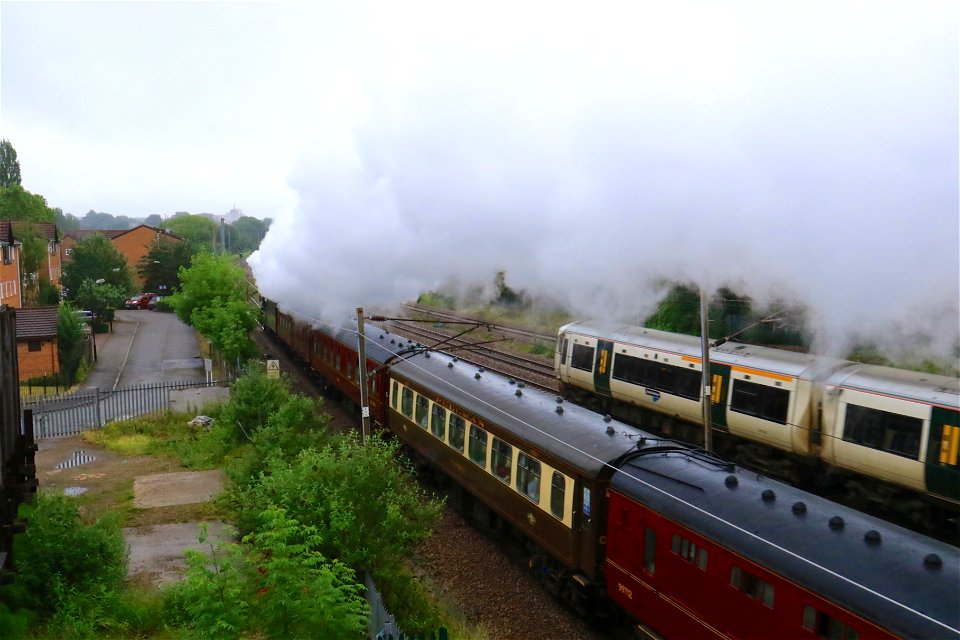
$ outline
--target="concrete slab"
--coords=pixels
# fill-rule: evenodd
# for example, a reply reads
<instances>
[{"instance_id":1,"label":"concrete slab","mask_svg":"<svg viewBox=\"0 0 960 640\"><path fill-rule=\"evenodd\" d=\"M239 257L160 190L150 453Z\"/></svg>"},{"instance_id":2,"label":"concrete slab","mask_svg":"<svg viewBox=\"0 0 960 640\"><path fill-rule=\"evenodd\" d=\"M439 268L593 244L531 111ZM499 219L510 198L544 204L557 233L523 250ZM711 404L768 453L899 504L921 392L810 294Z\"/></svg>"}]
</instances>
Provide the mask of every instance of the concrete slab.
<instances>
[{"instance_id":1,"label":"concrete slab","mask_svg":"<svg viewBox=\"0 0 960 640\"><path fill-rule=\"evenodd\" d=\"M149 508L206 502L223 490L224 484L224 475L222 470L211 470L209 471L198 471L157 474L138 477L134 480L134 506L138 508Z\"/></svg>"},{"instance_id":2,"label":"concrete slab","mask_svg":"<svg viewBox=\"0 0 960 640\"><path fill-rule=\"evenodd\" d=\"M170 391L170 406L173 411L201 413L204 408L224 403L229 400L230 388L216 386L214 387L203 387L174 390Z\"/></svg>"},{"instance_id":3,"label":"concrete slab","mask_svg":"<svg viewBox=\"0 0 960 640\"><path fill-rule=\"evenodd\" d=\"M128 568L128 577L151 583L158 587L178 581L184 576L187 567L184 553L184 549L192 549L210 554L212 542L233 542L230 536L232 529L223 527L223 523L215 521L208 523L208 541L202 545L199 541L200 523L167 524L124 529L123 533L130 552Z\"/></svg>"}]
</instances>

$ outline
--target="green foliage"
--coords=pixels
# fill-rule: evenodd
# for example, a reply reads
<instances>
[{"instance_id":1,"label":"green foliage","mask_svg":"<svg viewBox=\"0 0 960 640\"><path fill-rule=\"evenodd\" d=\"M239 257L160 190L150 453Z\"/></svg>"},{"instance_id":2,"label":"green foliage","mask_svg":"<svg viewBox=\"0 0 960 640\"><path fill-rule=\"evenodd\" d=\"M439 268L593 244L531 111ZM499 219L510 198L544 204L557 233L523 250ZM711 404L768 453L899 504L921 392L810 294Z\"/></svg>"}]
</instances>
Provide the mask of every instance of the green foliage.
<instances>
[{"instance_id":1,"label":"green foliage","mask_svg":"<svg viewBox=\"0 0 960 640\"><path fill-rule=\"evenodd\" d=\"M452 295L431 291L419 295L416 302L421 305L442 309L452 310L456 308L456 299Z\"/></svg>"},{"instance_id":2,"label":"green foliage","mask_svg":"<svg viewBox=\"0 0 960 640\"><path fill-rule=\"evenodd\" d=\"M52 209L54 214L56 226L62 232L80 229L80 219L72 214L63 212L61 208L56 207Z\"/></svg>"},{"instance_id":3,"label":"green foliage","mask_svg":"<svg viewBox=\"0 0 960 640\"><path fill-rule=\"evenodd\" d=\"M267 461L267 468L253 484L234 487L231 494L238 511L238 526L243 530L256 528L262 504L275 504L286 509L290 516L307 525L317 527L323 534L323 542L318 550L326 556L336 558L349 565L377 573L379 569L391 566L410 553L416 543L426 538L439 512L439 506L428 499L415 482L409 464L397 456L398 442L389 443L375 436L361 444L354 435L337 437L329 446L305 450L293 457L276 457Z\"/></svg>"},{"instance_id":4,"label":"green foliage","mask_svg":"<svg viewBox=\"0 0 960 640\"><path fill-rule=\"evenodd\" d=\"M187 551L189 569L186 580L171 590L170 601L174 620L188 629L193 637L223 640L239 638L251 630L268 638L339 638L362 637L369 611L363 595L363 587L356 582L350 569L340 562L328 560L316 550L321 540L317 530L287 517L283 510L271 507L262 512L261 524L255 532L244 538L245 547L236 544L210 545L210 555ZM204 529L200 539L206 543L207 535Z\"/></svg>"},{"instance_id":5,"label":"green foliage","mask_svg":"<svg viewBox=\"0 0 960 640\"><path fill-rule=\"evenodd\" d=\"M85 278L79 284L77 289L71 291L71 297L75 304L82 309L92 311L99 320L108 322L114 320L115 310L123 306L129 292L117 286L105 283L98 283Z\"/></svg>"},{"instance_id":6,"label":"green foliage","mask_svg":"<svg viewBox=\"0 0 960 640\"><path fill-rule=\"evenodd\" d=\"M270 219L260 220L256 218L247 216L242 216L228 227L230 239L229 248L232 252L240 254L247 254L259 248L260 243L265 235L272 221Z\"/></svg>"},{"instance_id":7,"label":"green foliage","mask_svg":"<svg viewBox=\"0 0 960 640\"><path fill-rule=\"evenodd\" d=\"M58 309L58 331L57 335L58 349L58 361L61 374L65 381L74 381L83 356L83 344L86 339L83 327L83 321L78 317L75 307L68 302L63 302Z\"/></svg>"},{"instance_id":8,"label":"green foliage","mask_svg":"<svg viewBox=\"0 0 960 640\"><path fill-rule=\"evenodd\" d=\"M26 533L16 537L14 550L18 569L17 581L2 588L3 600L13 607L31 610L43 618L52 618L75 598L108 597L121 589L127 570L126 546L120 529L115 521L104 519L91 525L83 524L76 504L67 497L40 492L36 497L34 505L23 508L29 521Z\"/></svg>"},{"instance_id":9,"label":"green foliage","mask_svg":"<svg viewBox=\"0 0 960 640\"><path fill-rule=\"evenodd\" d=\"M58 288L47 278L41 278L39 283L37 301L38 306L54 305L60 303L60 296Z\"/></svg>"},{"instance_id":10,"label":"green foliage","mask_svg":"<svg viewBox=\"0 0 960 640\"><path fill-rule=\"evenodd\" d=\"M48 206L46 200L43 196L31 193L18 184L13 184L7 187L0 187L0 219L9 220L27 220L37 222L55 222L55 214Z\"/></svg>"},{"instance_id":11,"label":"green foliage","mask_svg":"<svg viewBox=\"0 0 960 640\"><path fill-rule=\"evenodd\" d=\"M122 230L131 229L140 224L140 220L122 215L117 216L107 213L89 210L80 221L81 228L95 230Z\"/></svg>"},{"instance_id":12,"label":"green foliage","mask_svg":"<svg viewBox=\"0 0 960 640\"><path fill-rule=\"evenodd\" d=\"M173 233L186 239L196 247L212 247L216 240L218 240L217 225L211 220L205 217L182 212L179 212L165 221L163 227Z\"/></svg>"},{"instance_id":13,"label":"green foliage","mask_svg":"<svg viewBox=\"0 0 960 640\"><path fill-rule=\"evenodd\" d=\"M99 233L77 241L73 249L71 260L64 265L62 277L62 285L68 292L67 298L74 299L81 291L81 285L87 281L94 283L103 280L98 286L107 285L122 293L123 298L135 292L135 287L125 257L119 253L110 240Z\"/></svg>"},{"instance_id":14,"label":"green foliage","mask_svg":"<svg viewBox=\"0 0 960 640\"><path fill-rule=\"evenodd\" d=\"M8 140L4 139L0 141L0 187L5 188L15 185L21 185L21 175L20 166L15 148Z\"/></svg>"},{"instance_id":15,"label":"green foliage","mask_svg":"<svg viewBox=\"0 0 960 640\"><path fill-rule=\"evenodd\" d=\"M290 394L288 381L283 378L268 378L262 369L255 367L251 367L231 385L229 401L221 408L219 423L232 434L235 441L243 441L267 424L268 419L286 403Z\"/></svg>"},{"instance_id":16,"label":"green foliage","mask_svg":"<svg viewBox=\"0 0 960 640\"><path fill-rule=\"evenodd\" d=\"M188 241L180 242L162 242L157 246L152 246L148 253L141 259L136 268L138 274L144 281L143 289L165 295L171 295L180 286L179 273L181 267L185 268L189 266L190 260L194 253L194 248Z\"/></svg>"},{"instance_id":17,"label":"green foliage","mask_svg":"<svg viewBox=\"0 0 960 640\"><path fill-rule=\"evenodd\" d=\"M505 271L498 271L495 275L494 284L497 295L495 302L500 305L509 306L518 306L523 304L523 292L519 293L515 291L506 284L506 280Z\"/></svg>"},{"instance_id":18,"label":"green foliage","mask_svg":"<svg viewBox=\"0 0 960 640\"><path fill-rule=\"evenodd\" d=\"M256 353L256 345L248 335L257 325L257 311L247 300L225 300L216 306L196 307L191 314L191 323L199 332L210 340L215 348L222 353L231 361L238 358L245 359Z\"/></svg>"}]
</instances>

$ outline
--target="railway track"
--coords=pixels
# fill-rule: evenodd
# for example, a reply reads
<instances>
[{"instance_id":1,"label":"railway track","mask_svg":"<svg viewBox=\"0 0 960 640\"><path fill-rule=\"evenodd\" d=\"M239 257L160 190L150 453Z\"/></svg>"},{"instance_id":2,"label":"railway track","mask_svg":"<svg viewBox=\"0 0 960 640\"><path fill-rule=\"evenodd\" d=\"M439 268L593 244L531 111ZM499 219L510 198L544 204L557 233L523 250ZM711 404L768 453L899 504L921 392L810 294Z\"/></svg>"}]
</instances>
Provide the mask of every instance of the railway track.
<instances>
[{"instance_id":1,"label":"railway track","mask_svg":"<svg viewBox=\"0 0 960 640\"><path fill-rule=\"evenodd\" d=\"M521 342L541 343L553 351L555 350L556 334L543 333L520 327L492 323L480 320L474 317L463 316L455 313L415 304L404 304L399 307L413 313L428 316L428 318L434 318L439 322L447 321L452 322L478 322L504 335Z\"/></svg>"},{"instance_id":2,"label":"railway track","mask_svg":"<svg viewBox=\"0 0 960 640\"><path fill-rule=\"evenodd\" d=\"M511 377L526 384L556 392L557 387L552 360L544 358L531 358L507 351L494 348L488 340L474 341L461 337L454 337L447 333L423 326L418 323L392 319L389 323L390 331L413 339L429 347L436 345L437 349L451 354L466 362L472 363Z\"/></svg>"}]
</instances>

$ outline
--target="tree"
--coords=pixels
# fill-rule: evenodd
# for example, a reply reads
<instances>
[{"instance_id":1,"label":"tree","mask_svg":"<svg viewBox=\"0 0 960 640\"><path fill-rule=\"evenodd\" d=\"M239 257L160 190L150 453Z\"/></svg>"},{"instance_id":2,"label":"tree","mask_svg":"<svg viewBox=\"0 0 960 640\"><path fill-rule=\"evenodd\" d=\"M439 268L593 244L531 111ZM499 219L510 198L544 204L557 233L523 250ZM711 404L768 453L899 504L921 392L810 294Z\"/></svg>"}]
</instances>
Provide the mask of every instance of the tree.
<instances>
[{"instance_id":1,"label":"tree","mask_svg":"<svg viewBox=\"0 0 960 640\"><path fill-rule=\"evenodd\" d=\"M37 222L57 222L54 212L47 206L47 202L43 196L31 193L18 184L13 184L5 188L0 188L0 219L9 220L27 220Z\"/></svg>"},{"instance_id":2,"label":"tree","mask_svg":"<svg viewBox=\"0 0 960 640\"><path fill-rule=\"evenodd\" d=\"M137 265L137 273L144 281L144 290L157 292L163 295L170 295L180 286L179 271L181 267L189 267L191 258L195 250L193 245L188 241L181 242L163 242L158 246L153 246Z\"/></svg>"},{"instance_id":3,"label":"tree","mask_svg":"<svg viewBox=\"0 0 960 640\"><path fill-rule=\"evenodd\" d=\"M52 209L57 227L62 231L77 230L81 228L80 219L72 214L63 212L61 208L57 207Z\"/></svg>"},{"instance_id":4,"label":"tree","mask_svg":"<svg viewBox=\"0 0 960 640\"><path fill-rule=\"evenodd\" d=\"M193 326L227 356L232 359L254 353L255 348L252 341L247 334L256 323L256 310L248 301L253 289L246 280L244 272L229 256L216 256L203 252L193 255L190 268L180 268L180 289L171 299L171 304L180 319Z\"/></svg>"},{"instance_id":5,"label":"tree","mask_svg":"<svg viewBox=\"0 0 960 640\"><path fill-rule=\"evenodd\" d=\"M21 180L20 166L17 158L17 154L11 143L8 140L4 139L0 141L0 187L7 188L14 185L21 185Z\"/></svg>"},{"instance_id":6,"label":"tree","mask_svg":"<svg viewBox=\"0 0 960 640\"><path fill-rule=\"evenodd\" d=\"M72 251L71 260L64 265L61 281L67 297L72 300L85 281L90 281L101 285L105 284L115 287L125 295L131 294L136 290L125 257L119 253L110 240L100 234L95 234L77 242Z\"/></svg>"},{"instance_id":7,"label":"tree","mask_svg":"<svg viewBox=\"0 0 960 640\"><path fill-rule=\"evenodd\" d=\"M262 220L247 216L242 216L235 222L230 225L231 233L231 239L230 248L232 252L242 254L251 252L259 248L260 243L271 223L270 219Z\"/></svg>"},{"instance_id":8,"label":"tree","mask_svg":"<svg viewBox=\"0 0 960 640\"><path fill-rule=\"evenodd\" d=\"M145 218L143 223L149 226L160 228L162 227L163 219L159 214L151 214Z\"/></svg>"},{"instance_id":9,"label":"tree","mask_svg":"<svg viewBox=\"0 0 960 640\"><path fill-rule=\"evenodd\" d=\"M81 219L81 227L85 229L114 230L121 230L130 229L140 224L139 220L122 215L116 216L108 213L98 212L91 210Z\"/></svg>"},{"instance_id":10,"label":"tree","mask_svg":"<svg viewBox=\"0 0 960 640\"><path fill-rule=\"evenodd\" d=\"M64 302L58 309L58 329L57 333L58 361L62 380L70 382L74 379L83 354L82 347L85 338L84 335L83 324L76 312L76 308L68 302Z\"/></svg>"},{"instance_id":11,"label":"tree","mask_svg":"<svg viewBox=\"0 0 960 640\"><path fill-rule=\"evenodd\" d=\"M208 218L202 216L183 213L179 213L166 221L163 228L190 241L197 247L208 246L216 239L216 224Z\"/></svg>"}]
</instances>

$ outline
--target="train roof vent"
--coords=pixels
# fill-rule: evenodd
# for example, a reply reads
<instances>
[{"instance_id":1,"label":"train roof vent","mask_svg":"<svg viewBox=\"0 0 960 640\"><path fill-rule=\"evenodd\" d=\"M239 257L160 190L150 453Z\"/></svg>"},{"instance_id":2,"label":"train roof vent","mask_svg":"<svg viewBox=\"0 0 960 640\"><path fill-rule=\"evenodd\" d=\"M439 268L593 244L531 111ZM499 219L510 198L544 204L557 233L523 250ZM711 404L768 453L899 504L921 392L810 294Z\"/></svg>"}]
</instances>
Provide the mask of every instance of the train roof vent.
<instances>
[{"instance_id":1,"label":"train roof vent","mask_svg":"<svg viewBox=\"0 0 960 640\"><path fill-rule=\"evenodd\" d=\"M424 357L429 359L430 358L430 354L429 351L424 351Z\"/></svg>"},{"instance_id":2,"label":"train roof vent","mask_svg":"<svg viewBox=\"0 0 960 640\"><path fill-rule=\"evenodd\" d=\"M562 404L564 401L563 397L561 396L556 396L556 400L557 404Z\"/></svg>"},{"instance_id":3,"label":"train roof vent","mask_svg":"<svg viewBox=\"0 0 960 640\"><path fill-rule=\"evenodd\" d=\"M881 534L875 530L870 530L865 533L864 538L865 542L869 545L873 546L881 544L882 539Z\"/></svg>"},{"instance_id":4,"label":"train roof vent","mask_svg":"<svg viewBox=\"0 0 960 640\"><path fill-rule=\"evenodd\" d=\"M525 383L522 381L518 382L518 388L523 388L525 387Z\"/></svg>"},{"instance_id":5,"label":"train roof vent","mask_svg":"<svg viewBox=\"0 0 960 640\"><path fill-rule=\"evenodd\" d=\"M516 381L512 378L511 377L508 381L509 384L511 385L515 385L516 383Z\"/></svg>"},{"instance_id":6,"label":"train roof vent","mask_svg":"<svg viewBox=\"0 0 960 640\"><path fill-rule=\"evenodd\" d=\"M447 367L449 368L453 368L454 365L452 361L450 362L448 362Z\"/></svg>"},{"instance_id":7,"label":"train roof vent","mask_svg":"<svg viewBox=\"0 0 960 640\"><path fill-rule=\"evenodd\" d=\"M732 489L737 487L739 483L738 478L734 475L731 474L726 477L724 482L727 487Z\"/></svg>"},{"instance_id":8,"label":"train roof vent","mask_svg":"<svg viewBox=\"0 0 960 640\"><path fill-rule=\"evenodd\" d=\"M478 372L477 372L474 377L478 380L481 379L481 374Z\"/></svg>"},{"instance_id":9,"label":"train roof vent","mask_svg":"<svg viewBox=\"0 0 960 640\"><path fill-rule=\"evenodd\" d=\"M458 361L458 357L456 356L454 356L453 359L454 362L457 362Z\"/></svg>"},{"instance_id":10,"label":"train roof vent","mask_svg":"<svg viewBox=\"0 0 960 640\"><path fill-rule=\"evenodd\" d=\"M611 436L615 434L615 430L613 426L612 425L608 425L606 429L606 431L607 435Z\"/></svg>"},{"instance_id":11,"label":"train roof vent","mask_svg":"<svg viewBox=\"0 0 960 640\"><path fill-rule=\"evenodd\" d=\"M806 513L807 507L804 502L800 501L796 501L792 506L792 512L796 515L802 515Z\"/></svg>"},{"instance_id":12,"label":"train roof vent","mask_svg":"<svg viewBox=\"0 0 960 640\"><path fill-rule=\"evenodd\" d=\"M558 415L562 415L564 412L564 410L562 406L558 405L556 408L556 412Z\"/></svg>"},{"instance_id":13,"label":"train roof vent","mask_svg":"<svg viewBox=\"0 0 960 640\"><path fill-rule=\"evenodd\" d=\"M761 497L764 502L774 502L776 498L776 495L774 491L770 489L767 489L762 492Z\"/></svg>"},{"instance_id":14,"label":"train roof vent","mask_svg":"<svg viewBox=\"0 0 960 640\"><path fill-rule=\"evenodd\" d=\"M385 337L382 333L379 338L381 340L383 340Z\"/></svg>"},{"instance_id":15,"label":"train roof vent","mask_svg":"<svg viewBox=\"0 0 960 640\"><path fill-rule=\"evenodd\" d=\"M939 569L942 567L943 562L941 558L937 553L931 553L924 557L924 566L928 569L934 570Z\"/></svg>"},{"instance_id":16,"label":"train roof vent","mask_svg":"<svg viewBox=\"0 0 960 640\"><path fill-rule=\"evenodd\" d=\"M608 422L607 423L611 422L612 418L610 414L605 414L603 417L604 422Z\"/></svg>"},{"instance_id":17,"label":"train roof vent","mask_svg":"<svg viewBox=\"0 0 960 640\"><path fill-rule=\"evenodd\" d=\"M843 529L845 524L843 518L839 516L834 516L830 518L828 525L829 524L830 529L839 530Z\"/></svg>"},{"instance_id":18,"label":"train roof vent","mask_svg":"<svg viewBox=\"0 0 960 640\"><path fill-rule=\"evenodd\" d=\"M515 396L520 397L521 397L523 393L521 389L517 388L515 392Z\"/></svg>"},{"instance_id":19,"label":"train roof vent","mask_svg":"<svg viewBox=\"0 0 960 640\"><path fill-rule=\"evenodd\" d=\"M479 367L478 372L482 373L486 371L485 370L483 366Z\"/></svg>"}]
</instances>

